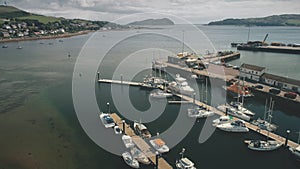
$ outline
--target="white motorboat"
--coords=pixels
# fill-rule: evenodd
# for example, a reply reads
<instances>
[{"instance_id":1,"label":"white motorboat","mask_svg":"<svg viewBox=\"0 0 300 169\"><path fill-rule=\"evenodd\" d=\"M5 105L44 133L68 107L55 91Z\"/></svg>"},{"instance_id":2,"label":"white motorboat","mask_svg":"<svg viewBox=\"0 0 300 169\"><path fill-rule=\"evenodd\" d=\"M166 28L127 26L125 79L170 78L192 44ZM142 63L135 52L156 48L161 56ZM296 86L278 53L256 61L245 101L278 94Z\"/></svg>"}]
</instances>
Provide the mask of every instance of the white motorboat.
<instances>
[{"instance_id":1,"label":"white motorboat","mask_svg":"<svg viewBox=\"0 0 300 169\"><path fill-rule=\"evenodd\" d=\"M281 147L282 145L282 143L274 140L266 140L268 141L260 140L246 140L245 143L248 144L248 148L252 150L259 151L270 151L275 150Z\"/></svg>"},{"instance_id":2,"label":"white motorboat","mask_svg":"<svg viewBox=\"0 0 300 169\"><path fill-rule=\"evenodd\" d=\"M160 153L164 153L169 152L169 148L163 140L159 138L155 139L149 141L150 143L154 148L155 149Z\"/></svg>"},{"instance_id":3,"label":"white motorboat","mask_svg":"<svg viewBox=\"0 0 300 169\"><path fill-rule=\"evenodd\" d=\"M230 116L221 116L217 119L213 120L213 126L216 126L222 124L229 123L233 121L233 118Z\"/></svg>"},{"instance_id":4,"label":"white motorboat","mask_svg":"<svg viewBox=\"0 0 300 169\"><path fill-rule=\"evenodd\" d=\"M195 90L191 87L188 84L188 83L185 78L182 77L178 74L176 74L176 76L175 81L171 82L168 87L171 91L185 95L190 95L194 94Z\"/></svg>"},{"instance_id":5,"label":"white motorboat","mask_svg":"<svg viewBox=\"0 0 300 169\"><path fill-rule=\"evenodd\" d=\"M234 108L235 108L239 111L240 111L245 114L249 116L254 116L255 114L255 113L243 107L242 103L240 102L231 102L230 105Z\"/></svg>"},{"instance_id":6,"label":"white motorboat","mask_svg":"<svg viewBox=\"0 0 300 169\"><path fill-rule=\"evenodd\" d=\"M189 108L188 111L188 116L192 118L204 118L212 116L216 113L213 112L200 107L195 107L193 108Z\"/></svg>"},{"instance_id":7,"label":"white motorboat","mask_svg":"<svg viewBox=\"0 0 300 169\"><path fill-rule=\"evenodd\" d=\"M195 167L193 162L183 155L185 150L184 147L182 151L180 154L181 154L181 158L178 160L176 160L175 164L177 169L196 169L196 167Z\"/></svg>"},{"instance_id":8,"label":"white motorboat","mask_svg":"<svg viewBox=\"0 0 300 169\"><path fill-rule=\"evenodd\" d=\"M126 135L123 135L122 138L122 140L126 148L130 148L134 147L134 144L131 137Z\"/></svg>"},{"instance_id":9,"label":"white motorboat","mask_svg":"<svg viewBox=\"0 0 300 169\"><path fill-rule=\"evenodd\" d=\"M161 99L164 98L169 98L173 96L173 94L160 90L154 90L154 91L150 93L150 97L155 98Z\"/></svg>"},{"instance_id":10,"label":"white motorboat","mask_svg":"<svg viewBox=\"0 0 300 169\"><path fill-rule=\"evenodd\" d=\"M289 151L297 157L300 158L300 146L299 146L295 148L289 147Z\"/></svg>"},{"instance_id":11,"label":"white motorboat","mask_svg":"<svg viewBox=\"0 0 300 169\"><path fill-rule=\"evenodd\" d=\"M249 132L249 129L246 127L244 122L240 120L235 120L237 121L234 121L230 123L226 123L215 126L221 130L229 132Z\"/></svg>"},{"instance_id":12,"label":"white motorboat","mask_svg":"<svg viewBox=\"0 0 300 169\"><path fill-rule=\"evenodd\" d=\"M99 116L102 122L106 129L107 128L111 128L115 126L115 122L114 121L110 116L109 114L105 113L102 112Z\"/></svg>"},{"instance_id":13,"label":"white motorboat","mask_svg":"<svg viewBox=\"0 0 300 169\"><path fill-rule=\"evenodd\" d=\"M258 119L251 122L253 124L257 126L261 129L271 131L275 131L277 128L278 127L274 124L272 124L265 120L258 118Z\"/></svg>"},{"instance_id":14,"label":"white motorboat","mask_svg":"<svg viewBox=\"0 0 300 169\"><path fill-rule=\"evenodd\" d=\"M123 154L122 152L122 156L126 164L133 168L139 168L139 163L136 159L132 158L132 157L129 152L124 152Z\"/></svg>"},{"instance_id":15,"label":"white motorboat","mask_svg":"<svg viewBox=\"0 0 300 169\"><path fill-rule=\"evenodd\" d=\"M135 121L133 125L134 127L134 131L135 129L136 133L140 135L144 138L151 138L151 134L145 125L141 123L136 122Z\"/></svg>"},{"instance_id":16,"label":"white motorboat","mask_svg":"<svg viewBox=\"0 0 300 169\"><path fill-rule=\"evenodd\" d=\"M115 124L114 129L115 134L120 135L118 134L122 134L122 131L118 125L116 125Z\"/></svg>"},{"instance_id":17,"label":"white motorboat","mask_svg":"<svg viewBox=\"0 0 300 169\"><path fill-rule=\"evenodd\" d=\"M133 158L137 160L139 162L145 164L150 164L150 161L143 152L141 152L138 148L134 147L133 147L130 152Z\"/></svg>"},{"instance_id":18,"label":"white motorboat","mask_svg":"<svg viewBox=\"0 0 300 169\"><path fill-rule=\"evenodd\" d=\"M250 121L251 117L243 113L243 112L236 109L232 107L225 104L226 105L221 105L217 106L217 110L218 109L226 113L227 111L227 114L241 119L243 120Z\"/></svg>"}]
</instances>

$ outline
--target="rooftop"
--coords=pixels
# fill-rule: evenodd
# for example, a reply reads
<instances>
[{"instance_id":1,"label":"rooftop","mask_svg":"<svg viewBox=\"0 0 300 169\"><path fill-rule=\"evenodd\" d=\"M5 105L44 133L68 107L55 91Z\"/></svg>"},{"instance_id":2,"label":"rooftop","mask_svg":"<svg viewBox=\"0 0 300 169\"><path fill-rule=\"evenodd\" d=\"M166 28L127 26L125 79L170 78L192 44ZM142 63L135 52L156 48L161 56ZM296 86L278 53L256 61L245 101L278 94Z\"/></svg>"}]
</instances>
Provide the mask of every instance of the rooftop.
<instances>
[{"instance_id":1,"label":"rooftop","mask_svg":"<svg viewBox=\"0 0 300 169\"><path fill-rule=\"evenodd\" d=\"M265 67L262 67L254 65L243 63L241 66L241 68L244 68L253 70L257 71L261 71L265 69Z\"/></svg>"},{"instance_id":2,"label":"rooftop","mask_svg":"<svg viewBox=\"0 0 300 169\"><path fill-rule=\"evenodd\" d=\"M270 79L278 81L283 82L290 84L297 85L295 86L300 86L300 81L298 80L285 77L280 76L267 73L264 73L262 76L263 78Z\"/></svg>"}]
</instances>

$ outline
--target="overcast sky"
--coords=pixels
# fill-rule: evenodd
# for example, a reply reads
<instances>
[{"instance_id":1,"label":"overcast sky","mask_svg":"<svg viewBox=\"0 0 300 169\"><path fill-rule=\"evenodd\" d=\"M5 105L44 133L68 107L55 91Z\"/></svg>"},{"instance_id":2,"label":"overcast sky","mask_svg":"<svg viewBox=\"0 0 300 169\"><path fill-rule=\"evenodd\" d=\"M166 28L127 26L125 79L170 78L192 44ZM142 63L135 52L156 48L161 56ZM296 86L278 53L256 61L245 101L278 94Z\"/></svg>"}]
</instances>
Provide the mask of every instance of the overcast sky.
<instances>
[{"instance_id":1,"label":"overcast sky","mask_svg":"<svg viewBox=\"0 0 300 169\"><path fill-rule=\"evenodd\" d=\"M194 23L207 23L210 21L219 20L227 18L242 18L264 16L282 14L300 13L300 5L299 0L6 0L8 5L12 5L27 11L40 14L70 18L78 18L94 20L100 20L113 21L121 23L125 21L116 19L139 13L158 13L157 17L171 15L179 17ZM175 19L174 21L178 23L182 21ZM3 4L5 0L1 0ZM152 16L146 14L145 16Z\"/></svg>"}]
</instances>

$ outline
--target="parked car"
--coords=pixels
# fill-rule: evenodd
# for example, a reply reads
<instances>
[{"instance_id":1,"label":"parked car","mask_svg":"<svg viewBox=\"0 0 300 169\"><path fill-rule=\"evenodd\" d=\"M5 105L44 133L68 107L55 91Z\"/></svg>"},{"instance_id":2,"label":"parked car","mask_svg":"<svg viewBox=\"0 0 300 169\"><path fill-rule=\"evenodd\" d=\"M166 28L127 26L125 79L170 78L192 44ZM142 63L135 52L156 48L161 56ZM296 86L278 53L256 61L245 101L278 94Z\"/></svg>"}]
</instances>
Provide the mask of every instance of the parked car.
<instances>
[{"instance_id":1,"label":"parked car","mask_svg":"<svg viewBox=\"0 0 300 169\"><path fill-rule=\"evenodd\" d=\"M270 87L269 92L276 95L280 93L280 89L275 88L271 88Z\"/></svg>"},{"instance_id":2,"label":"parked car","mask_svg":"<svg viewBox=\"0 0 300 169\"><path fill-rule=\"evenodd\" d=\"M258 89L263 89L263 86L261 85L256 85L255 88Z\"/></svg>"},{"instance_id":3,"label":"parked car","mask_svg":"<svg viewBox=\"0 0 300 169\"><path fill-rule=\"evenodd\" d=\"M291 99L295 99L297 97L297 93L292 92L288 92L284 94L284 96Z\"/></svg>"}]
</instances>

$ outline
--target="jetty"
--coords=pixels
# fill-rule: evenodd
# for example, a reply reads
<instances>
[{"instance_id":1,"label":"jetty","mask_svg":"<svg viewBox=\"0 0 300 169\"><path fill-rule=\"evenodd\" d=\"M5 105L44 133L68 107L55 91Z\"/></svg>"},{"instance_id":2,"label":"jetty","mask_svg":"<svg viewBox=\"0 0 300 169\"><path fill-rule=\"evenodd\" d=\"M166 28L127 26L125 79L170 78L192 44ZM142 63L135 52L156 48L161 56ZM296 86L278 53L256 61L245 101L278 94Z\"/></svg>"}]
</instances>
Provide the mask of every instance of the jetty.
<instances>
[{"instance_id":1,"label":"jetty","mask_svg":"<svg viewBox=\"0 0 300 169\"><path fill-rule=\"evenodd\" d=\"M134 131L130 126L129 124L125 123L125 122L119 115L115 113L111 113L110 115L114 120L115 122L124 133L125 134L132 137L132 139L136 146L149 158L152 163L152 164L156 165L158 169L173 169L173 168L163 157L159 157L158 160L158 162L156 162L157 155L155 150L143 139L139 136L136 135Z\"/></svg>"},{"instance_id":2,"label":"jetty","mask_svg":"<svg viewBox=\"0 0 300 169\"><path fill-rule=\"evenodd\" d=\"M98 79L99 84L100 83L104 83L117 84L125 85L136 86L140 86L143 84L139 82L126 81L120 80L105 79Z\"/></svg>"},{"instance_id":3,"label":"jetty","mask_svg":"<svg viewBox=\"0 0 300 169\"><path fill-rule=\"evenodd\" d=\"M237 48L237 50L241 50L254 51L271 52L276 53L281 53L296 54L300 54L300 47L281 46L270 46L272 45L266 46L261 46L255 47L257 46L242 45L238 45Z\"/></svg>"},{"instance_id":4,"label":"jetty","mask_svg":"<svg viewBox=\"0 0 300 169\"><path fill-rule=\"evenodd\" d=\"M287 139L279 135L272 132L268 132L267 130L260 129L259 127L252 124L248 122L245 122L246 127L247 127L253 131L265 136L269 136L268 137L273 139L277 141L282 143L284 145L295 148L299 146L297 143ZM217 109L216 108L206 104L197 100L193 100L191 97L179 94L174 94L178 97L179 97L184 100L192 102L194 101L196 105L201 106L203 106L207 108L212 111L221 116L226 115L225 113ZM236 120L240 118L232 117Z\"/></svg>"}]
</instances>

